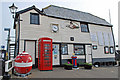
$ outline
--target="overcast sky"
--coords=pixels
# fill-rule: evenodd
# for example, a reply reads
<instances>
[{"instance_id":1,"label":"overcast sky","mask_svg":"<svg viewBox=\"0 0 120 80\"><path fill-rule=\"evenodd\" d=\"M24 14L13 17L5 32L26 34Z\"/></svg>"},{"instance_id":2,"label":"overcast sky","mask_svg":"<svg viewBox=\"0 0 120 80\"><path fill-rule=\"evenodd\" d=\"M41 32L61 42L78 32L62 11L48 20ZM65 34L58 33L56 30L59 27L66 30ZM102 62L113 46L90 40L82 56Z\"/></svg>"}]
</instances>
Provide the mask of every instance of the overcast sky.
<instances>
[{"instance_id":1,"label":"overcast sky","mask_svg":"<svg viewBox=\"0 0 120 80\"><path fill-rule=\"evenodd\" d=\"M109 22L109 10L110 8L111 20L111 24L113 25L113 29L115 37L115 42L118 43L118 1L120 0L29 0L29 3L28 0L1 0L0 3L0 12L3 12L1 13L0 14L0 46L2 45L6 45L7 33L8 32L3 31L5 27L11 28L11 36L14 36L13 23L13 21L12 16L9 10L9 6L11 6L13 2L18 7L18 11L24 9L33 5L34 5L41 10L43 8L49 5L54 5L68 8L81 11L90 13L97 16L102 18Z\"/></svg>"}]
</instances>

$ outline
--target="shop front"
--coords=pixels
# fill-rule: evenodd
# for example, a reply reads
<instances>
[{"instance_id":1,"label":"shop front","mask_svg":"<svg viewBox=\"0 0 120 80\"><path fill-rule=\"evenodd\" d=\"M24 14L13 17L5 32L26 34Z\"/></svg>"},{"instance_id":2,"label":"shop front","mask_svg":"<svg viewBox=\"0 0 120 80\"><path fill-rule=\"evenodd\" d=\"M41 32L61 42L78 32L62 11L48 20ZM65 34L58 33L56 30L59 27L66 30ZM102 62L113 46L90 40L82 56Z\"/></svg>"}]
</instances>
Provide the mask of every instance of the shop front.
<instances>
[{"instance_id":1,"label":"shop front","mask_svg":"<svg viewBox=\"0 0 120 80\"><path fill-rule=\"evenodd\" d=\"M53 46L53 52L52 50L53 54L52 58L54 59L52 59L53 61L52 60L53 64L52 62L53 66L61 66L68 62L68 61L72 63L72 61L71 57L74 52L77 57L77 61L78 63L81 62L85 62L92 63L92 56L91 49L91 45L88 45L76 43L54 43L52 44Z\"/></svg>"}]
</instances>

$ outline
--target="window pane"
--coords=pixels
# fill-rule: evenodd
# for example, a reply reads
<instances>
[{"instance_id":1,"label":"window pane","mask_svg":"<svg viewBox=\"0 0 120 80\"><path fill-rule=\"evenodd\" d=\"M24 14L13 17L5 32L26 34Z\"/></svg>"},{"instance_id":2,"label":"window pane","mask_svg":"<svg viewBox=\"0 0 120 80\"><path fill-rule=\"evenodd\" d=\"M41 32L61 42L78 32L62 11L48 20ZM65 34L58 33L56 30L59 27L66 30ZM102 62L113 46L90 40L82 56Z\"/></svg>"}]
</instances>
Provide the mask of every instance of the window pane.
<instances>
[{"instance_id":1,"label":"window pane","mask_svg":"<svg viewBox=\"0 0 120 80\"><path fill-rule=\"evenodd\" d=\"M74 45L74 49L75 55L79 55L84 54L84 46L82 45Z\"/></svg>"},{"instance_id":2,"label":"window pane","mask_svg":"<svg viewBox=\"0 0 120 80\"><path fill-rule=\"evenodd\" d=\"M108 54L109 52L109 48L107 47L105 47L105 54Z\"/></svg>"},{"instance_id":3,"label":"window pane","mask_svg":"<svg viewBox=\"0 0 120 80\"><path fill-rule=\"evenodd\" d=\"M83 45L75 45L75 48L84 48Z\"/></svg>"},{"instance_id":4,"label":"window pane","mask_svg":"<svg viewBox=\"0 0 120 80\"><path fill-rule=\"evenodd\" d=\"M30 14L30 23L33 24L39 24L39 15L37 14Z\"/></svg>"},{"instance_id":5,"label":"window pane","mask_svg":"<svg viewBox=\"0 0 120 80\"><path fill-rule=\"evenodd\" d=\"M114 52L114 48L112 47L110 47L110 53L113 54Z\"/></svg>"},{"instance_id":6,"label":"window pane","mask_svg":"<svg viewBox=\"0 0 120 80\"><path fill-rule=\"evenodd\" d=\"M64 54L68 54L68 48L67 44L61 44L61 53Z\"/></svg>"},{"instance_id":7,"label":"window pane","mask_svg":"<svg viewBox=\"0 0 120 80\"><path fill-rule=\"evenodd\" d=\"M88 28L87 24L81 24L81 31L84 32L88 32Z\"/></svg>"}]
</instances>

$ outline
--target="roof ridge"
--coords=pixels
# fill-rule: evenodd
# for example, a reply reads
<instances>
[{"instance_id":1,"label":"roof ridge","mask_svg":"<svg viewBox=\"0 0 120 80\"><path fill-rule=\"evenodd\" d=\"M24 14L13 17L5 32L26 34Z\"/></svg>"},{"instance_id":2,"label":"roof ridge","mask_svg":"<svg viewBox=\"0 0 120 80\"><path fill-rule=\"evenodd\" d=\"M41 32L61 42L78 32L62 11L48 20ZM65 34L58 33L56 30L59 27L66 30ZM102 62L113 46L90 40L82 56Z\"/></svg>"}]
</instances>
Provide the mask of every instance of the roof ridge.
<instances>
[{"instance_id":1,"label":"roof ridge","mask_svg":"<svg viewBox=\"0 0 120 80\"><path fill-rule=\"evenodd\" d=\"M62 8L69 10L80 12L86 13L88 12L85 12L81 11L68 8L64 7L57 6L55 5L50 5L52 6Z\"/></svg>"},{"instance_id":2,"label":"roof ridge","mask_svg":"<svg viewBox=\"0 0 120 80\"><path fill-rule=\"evenodd\" d=\"M18 13L31 8L35 8L35 5L28 7L24 9L18 11L15 13Z\"/></svg>"},{"instance_id":3,"label":"roof ridge","mask_svg":"<svg viewBox=\"0 0 120 80\"><path fill-rule=\"evenodd\" d=\"M17 12L16 13L16 14L20 14L33 9L37 11L39 13L43 14L41 10L37 8L36 7L34 4L33 6L26 8Z\"/></svg>"}]
</instances>

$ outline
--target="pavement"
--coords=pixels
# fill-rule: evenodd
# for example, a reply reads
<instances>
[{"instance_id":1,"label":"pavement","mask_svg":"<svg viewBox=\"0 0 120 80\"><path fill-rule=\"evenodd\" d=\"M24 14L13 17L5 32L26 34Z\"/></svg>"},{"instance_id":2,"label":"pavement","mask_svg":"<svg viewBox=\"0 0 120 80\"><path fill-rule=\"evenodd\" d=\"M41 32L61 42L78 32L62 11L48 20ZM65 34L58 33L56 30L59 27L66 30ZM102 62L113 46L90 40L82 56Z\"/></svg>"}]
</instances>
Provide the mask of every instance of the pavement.
<instances>
[{"instance_id":1,"label":"pavement","mask_svg":"<svg viewBox=\"0 0 120 80\"><path fill-rule=\"evenodd\" d=\"M24 77L25 78L118 78L118 67L99 67L97 68L93 67L93 69L89 70L84 69L83 67L79 67L79 68L77 71L76 69L72 70L66 70L62 67L53 67L53 71L41 71L36 68L37 69L33 69L31 70L32 74L28 76ZM12 75L12 78L22 78L17 76L16 76Z\"/></svg>"}]
</instances>

